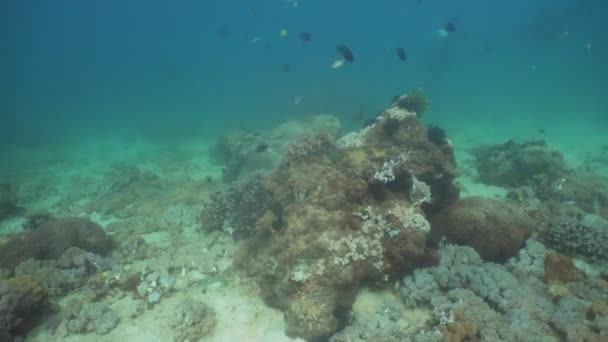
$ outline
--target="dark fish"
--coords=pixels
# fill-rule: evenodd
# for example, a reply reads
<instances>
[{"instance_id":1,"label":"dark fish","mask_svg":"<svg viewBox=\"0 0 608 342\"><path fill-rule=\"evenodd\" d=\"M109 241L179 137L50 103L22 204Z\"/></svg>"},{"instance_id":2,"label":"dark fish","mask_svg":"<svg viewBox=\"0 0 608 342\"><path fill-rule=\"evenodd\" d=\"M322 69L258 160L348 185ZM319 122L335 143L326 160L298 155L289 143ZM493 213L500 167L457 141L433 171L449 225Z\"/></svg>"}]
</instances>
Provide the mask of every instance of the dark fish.
<instances>
[{"instance_id":1,"label":"dark fish","mask_svg":"<svg viewBox=\"0 0 608 342\"><path fill-rule=\"evenodd\" d=\"M482 44L482 51L485 53L490 53L494 51L492 50L494 50L492 46L486 43Z\"/></svg>"},{"instance_id":2,"label":"dark fish","mask_svg":"<svg viewBox=\"0 0 608 342\"><path fill-rule=\"evenodd\" d=\"M267 151L269 147L269 145L267 143L263 142L261 143L260 143L256 146L254 151L257 153L261 153Z\"/></svg>"},{"instance_id":3,"label":"dark fish","mask_svg":"<svg viewBox=\"0 0 608 342\"><path fill-rule=\"evenodd\" d=\"M395 49L395 53L396 53L398 58L402 61L406 61L407 57L407 55L404 49L399 47Z\"/></svg>"},{"instance_id":4,"label":"dark fish","mask_svg":"<svg viewBox=\"0 0 608 342\"><path fill-rule=\"evenodd\" d=\"M301 42L309 42L312 38L312 34L308 32L303 32L299 33L299 38Z\"/></svg>"},{"instance_id":5,"label":"dark fish","mask_svg":"<svg viewBox=\"0 0 608 342\"><path fill-rule=\"evenodd\" d=\"M444 25L443 27L444 31L448 33L452 33L456 31L456 29L455 25L451 21L447 21Z\"/></svg>"},{"instance_id":6,"label":"dark fish","mask_svg":"<svg viewBox=\"0 0 608 342\"><path fill-rule=\"evenodd\" d=\"M286 72L290 70L291 68L291 64L285 63L287 64L283 64L281 68L282 70Z\"/></svg>"},{"instance_id":7,"label":"dark fish","mask_svg":"<svg viewBox=\"0 0 608 342\"><path fill-rule=\"evenodd\" d=\"M227 29L223 28L217 30L217 34L218 36L224 38L222 37L227 37L229 35L229 31Z\"/></svg>"},{"instance_id":8,"label":"dark fish","mask_svg":"<svg viewBox=\"0 0 608 342\"><path fill-rule=\"evenodd\" d=\"M545 129L541 128L542 129L538 129L538 133L541 134L545 134Z\"/></svg>"},{"instance_id":9,"label":"dark fish","mask_svg":"<svg viewBox=\"0 0 608 342\"><path fill-rule=\"evenodd\" d=\"M344 45L340 45L338 46L337 46L336 50L342 57L345 62L350 63L354 63L355 59L354 55L351 49Z\"/></svg>"}]
</instances>

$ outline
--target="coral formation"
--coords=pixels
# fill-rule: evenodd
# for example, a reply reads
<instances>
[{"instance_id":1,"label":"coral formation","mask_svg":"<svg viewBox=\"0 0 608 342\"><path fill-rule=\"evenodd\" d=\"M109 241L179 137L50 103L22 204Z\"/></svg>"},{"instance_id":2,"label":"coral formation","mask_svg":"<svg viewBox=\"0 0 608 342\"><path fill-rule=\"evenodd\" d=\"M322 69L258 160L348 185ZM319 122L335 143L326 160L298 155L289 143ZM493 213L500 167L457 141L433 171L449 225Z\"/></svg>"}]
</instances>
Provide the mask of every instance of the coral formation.
<instances>
[{"instance_id":1,"label":"coral formation","mask_svg":"<svg viewBox=\"0 0 608 342\"><path fill-rule=\"evenodd\" d=\"M528 185L532 182L543 182L551 186L557 186L558 182L569 173L563 157L558 151L549 149L544 140L519 143L511 140L502 144L496 145L484 145L472 151L477 163L477 170L481 181L488 184L510 187L514 187Z\"/></svg>"},{"instance_id":2,"label":"coral formation","mask_svg":"<svg viewBox=\"0 0 608 342\"><path fill-rule=\"evenodd\" d=\"M245 180L239 182L230 187L227 191L214 193L204 205L201 215L201 223L206 230L211 231L222 231L238 239L250 237L255 233L255 228L257 221L265 215L268 209L273 207L271 194L264 184L264 180L261 175L257 174Z\"/></svg>"},{"instance_id":3,"label":"coral formation","mask_svg":"<svg viewBox=\"0 0 608 342\"><path fill-rule=\"evenodd\" d=\"M542 280L542 265L538 264L542 257L542 245L530 239L524 249L505 266L482 261L471 247L444 245L439 249L440 261L438 266L414 271L412 275L406 277L401 288L403 299L410 305L431 305L435 318L432 328L418 333L413 341L443 341L452 336L462 336L462 330L467 331L477 339L484 341L539 341L549 336L557 340L582 341L599 341L607 338L602 326L607 312L601 308L606 299L606 285L592 285L587 282L575 282L562 290L556 291L554 286L546 286ZM457 322L460 314L462 323L470 320L471 324L459 326L456 335L449 328L450 322Z\"/></svg>"},{"instance_id":4,"label":"coral formation","mask_svg":"<svg viewBox=\"0 0 608 342\"><path fill-rule=\"evenodd\" d=\"M260 133L241 129L224 136L211 148L211 152L217 162L224 165L222 179L226 182L230 182L245 178L253 173L271 173L281 161L281 157L286 153L286 148L297 141L308 136L313 137L320 134L335 138L341 132L341 125L338 119L329 115L317 115L303 122L293 121L285 122L269 132ZM259 149L260 145L266 148Z\"/></svg>"},{"instance_id":5,"label":"coral formation","mask_svg":"<svg viewBox=\"0 0 608 342\"><path fill-rule=\"evenodd\" d=\"M250 187L244 183L214 199L221 206L213 205L204 210L201 220L205 229L227 231L222 227L236 215L235 229L245 229L251 238L236 256L235 264L255 281L263 299L285 312L288 334L313 341L327 338L344 323L348 311L360 286L365 282L384 283L419 265L427 265L433 254L425 245L430 226L425 215L438 211L458 196L458 190L453 182L455 163L452 149L444 149L429 141L426 130L414 113L397 107L392 107L378 116L374 125L364 129L351 139L336 143L326 134L306 137L290 146L277 170L256 183L256 193L266 193L260 199L243 202L235 206L236 210L225 210L226 204ZM241 208L248 213L239 220ZM388 132L384 125L393 121Z\"/></svg>"},{"instance_id":6,"label":"coral formation","mask_svg":"<svg viewBox=\"0 0 608 342\"><path fill-rule=\"evenodd\" d=\"M516 255L534 229L534 222L523 210L516 206L500 200L475 197L466 197L458 200L442 211L432 221L432 232L435 240L439 240L444 237L453 242L471 246L486 260L497 261L504 261L508 258Z\"/></svg>"},{"instance_id":7,"label":"coral formation","mask_svg":"<svg viewBox=\"0 0 608 342\"><path fill-rule=\"evenodd\" d=\"M565 253L572 255L576 255L599 261L604 261L608 260L608 221L598 216L591 214L583 214L582 216L568 217L558 217L554 219L545 235L546 241L555 248Z\"/></svg>"},{"instance_id":8,"label":"coral formation","mask_svg":"<svg viewBox=\"0 0 608 342\"><path fill-rule=\"evenodd\" d=\"M42 260L60 258L63 253L71 247L77 247L98 254L104 255L108 253L113 245L111 239L99 225L85 218L63 218L46 222L36 229L16 234L8 237L0 243L0 267L11 270L20 263L31 258Z\"/></svg>"},{"instance_id":9,"label":"coral formation","mask_svg":"<svg viewBox=\"0 0 608 342\"><path fill-rule=\"evenodd\" d=\"M428 99L425 93L421 89L417 89L408 94L400 96L394 101L399 108L406 110L419 116L427 110L428 106Z\"/></svg>"},{"instance_id":10,"label":"coral formation","mask_svg":"<svg viewBox=\"0 0 608 342\"><path fill-rule=\"evenodd\" d=\"M46 307L46 292L34 281L30 278L26 277L17 277L4 280L0 280L0 340L5 341L13 341L14 338L25 333L35 325L41 317Z\"/></svg>"},{"instance_id":11,"label":"coral formation","mask_svg":"<svg viewBox=\"0 0 608 342\"><path fill-rule=\"evenodd\" d=\"M576 271L572 259L568 257L561 254L554 252L550 252L545 257L545 266L544 279L548 282L552 281L569 282L576 280Z\"/></svg>"}]
</instances>

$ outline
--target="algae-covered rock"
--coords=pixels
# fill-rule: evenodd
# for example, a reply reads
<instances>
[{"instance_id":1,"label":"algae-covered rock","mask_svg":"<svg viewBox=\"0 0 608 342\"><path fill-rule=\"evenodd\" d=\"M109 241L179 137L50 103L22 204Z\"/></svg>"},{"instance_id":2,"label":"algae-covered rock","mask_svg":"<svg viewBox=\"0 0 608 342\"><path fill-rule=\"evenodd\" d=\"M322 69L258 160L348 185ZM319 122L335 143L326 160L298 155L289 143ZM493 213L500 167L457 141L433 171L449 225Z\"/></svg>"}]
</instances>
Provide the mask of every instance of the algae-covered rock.
<instances>
[{"instance_id":1,"label":"algae-covered rock","mask_svg":"<svg viewBox=\"0 0 608 342\"><path fill-rule=\"evenodd\" d=\"M204 210L201 220L204 228L218 229L231 222L243 222L250 238L234 259L237 267L255 282L262 298L285 313L288 335L301 337L311 341L327 339L342 325L361 285L365 282L386 284L411 269L434 262L433 253L425 245L430 226L425 215L438 211L457 198L459 189L454 185L455 169L453 150L449 144L439 144L429 141L427 131L415 114L395 105L379 115L374 124L337 144L329 134L309 135L290 145L280 165L270 174L257 181L257 193L264 193L260 200L244 201L237 193L248 193L249 183L237 184L237 188L218 195L215 203L241 203L232 210ZM254 215L241 215L241 208Z\"/></svg>"},{"instance_id":2,"label":"algae-covered rock","mask_svg":"<svg viewBox=\"0 0 608 342\"><path fill-rule=\"evenodd\" d=\"M61 330L63 334L83 334L93 332L102 335L108 333L118 325L120 318L111 307L104 303L100 302L90 303L82 301L78 299L72 299L66 306L62 313L64 318L63 326Z\"/></svg>"},{"instance_id":3,"label":"algae-covered rock","mask_svg":"<svg viewBox=\"0 0 608 342\"><path fill-rule=\"evenodd\" d=\"M170 324L175 332L175 341L198 341L207 336L211 335L216 327L217 321L215 313L207 304L198 300L188 299L183 301L177 310L172 316Z\"/></svg>"},{"instance_id":4,"label":"algae-covered rock","mask_svg":"<svg viewBox=\"0 0 608 342\"><path fill-rule=\"evenodd\" d=\"M106 255L112 247L112 240L99 225L85 218L65 218L45 222L36 229L27 231L9 236L0 242L0 268L12 269L23 261L32 258L41 260L58 259L69 247L77 247L101 255Z\"/></svg>"}]
</instances>

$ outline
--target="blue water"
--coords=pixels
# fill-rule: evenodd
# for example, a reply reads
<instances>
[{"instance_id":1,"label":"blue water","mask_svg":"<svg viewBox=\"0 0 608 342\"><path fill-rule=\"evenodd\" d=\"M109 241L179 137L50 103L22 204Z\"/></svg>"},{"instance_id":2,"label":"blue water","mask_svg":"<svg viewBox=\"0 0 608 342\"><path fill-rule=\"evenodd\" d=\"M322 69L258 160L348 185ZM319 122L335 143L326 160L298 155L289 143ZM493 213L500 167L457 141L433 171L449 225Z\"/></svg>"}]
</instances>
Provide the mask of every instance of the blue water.
<instances>
[{"instance_id":1,"label":"blue water","mask_svg":"<svg viewBox=\"0 0 608 342\"><path fill-rule=\"evenodd\" d=\"M79 139L133 135L155 138L213 137L240 125L253 128L270 127L282 121L323 113L339 116L347 129L359 126L350 119L361 110L371 117L386 106L394 95L422 86L429 94L433 105L423 120L447 126L461 124L511 125L519 119L549 124L555 120L575 125L581 122L608 128L608 100L604 95L608 85L607 2L599 0L492 1L480 0L444 1L440 0L408 1L301 0L297 6L282 0L164 1L4 0L0 2L0 86L1 139L4 146L75 141ZM357 60L337 70L330 69L338 43L351 47ZM556 14L544 22L544 33L536 33L528 28L545 11ZM456 25L457 31L442 39L436 32L448 19ZM409 56L406 62L398 61L393 48L403 47ZM301 43L296 35L303 30L313 34L311 42ZM280 67L288 62L292 67L287 73ZM228 31L224 38L217 34L220 28ZM299 106L293 103L295 96L303 98ZM588 4L581 10L572 9L580 3ZM284 39L278 33L284 28L288 33ZM522 120L522 129L531 130Z\"/></svg>"}]
</instances>

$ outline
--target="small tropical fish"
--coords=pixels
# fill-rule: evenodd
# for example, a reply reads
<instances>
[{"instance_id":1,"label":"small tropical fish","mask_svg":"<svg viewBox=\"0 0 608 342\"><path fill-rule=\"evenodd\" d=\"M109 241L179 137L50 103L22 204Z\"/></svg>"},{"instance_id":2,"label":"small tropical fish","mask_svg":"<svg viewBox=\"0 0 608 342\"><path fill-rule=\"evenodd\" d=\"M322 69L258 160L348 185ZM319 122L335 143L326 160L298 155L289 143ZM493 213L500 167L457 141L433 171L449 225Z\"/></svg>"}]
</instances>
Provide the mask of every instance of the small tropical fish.
<instances>
[{"instance_id":1,"label":"small tropical fish","mask_svg":"<svg viewBox=\"0 0 608 342\"><path fill-rule=\"evenodd\" d=\"M453 22L449 21L446 21L442 27L438 30L438 33L440 37L446 37L456 31L456 27Z\"/></svg>"},{"instance_id":2,"label":"small tropical fish","mask_svg":"<svg viewBox=\"0 0 608 342\"><path fill-rule=\"evenodd\" d=\"M308 32L303 32L299 33L299 38L301 42L309 42L312 38L312 34Z\"/></svg>"},{"instance_id":3,"label":"small tropical fish","mask_svg":"<svg viewBox=\"0 0 608 342\"><path fill-rule=\"evenodd\" d=\"M404 49L400 47L399 47L395 49L395 52L398 58L402 61L406 61L407 57L407 55Z\"/></svg>"},{"instance_id":4,"label":"small tropical fish","mask_svg":"<svg viewBox=\"0 0 608 342\"><path fill-rule=\"evenodd\" d=\"M279 35L282 39L283 38L287 37L288 33L289 32L285 29L281 29L283 30L280 30Z\"/></svg>"},{"instance_id":5,"label":"small tropical fish","mask_svg":"<svg viewBox=\"0 0 608 342\"><path fill-rule=\"evenodd\" d=\"M287 63L286 63L282 65L281 69L286 72L290 70L291 68L291 64Z\"/></svg>"},{"instance_id":6,"label":"small tropical fish","mask_svg":"<svg viewBox=\"0 0 608 342\"><path fill-rule=\"evenodd\" d=\"M261 41L261 37L257 36L256 36L252 38L250 42L252 44L256 44Z\"/></svg>"},{"instance_id":7,"label":"small tropical fish","mask_svg":"<svg viewBox=\"0 0 608 342\"><path fill-rule=\"evenodd\" d=\"M344 45L340 45L338 46L337 46L336 50L339 56L338 57L332 64L331 66L334 70L341 67L346 63L350 64L354 62L355 58L353 53L351 49Z\"/></svg>"}]
</instances>

